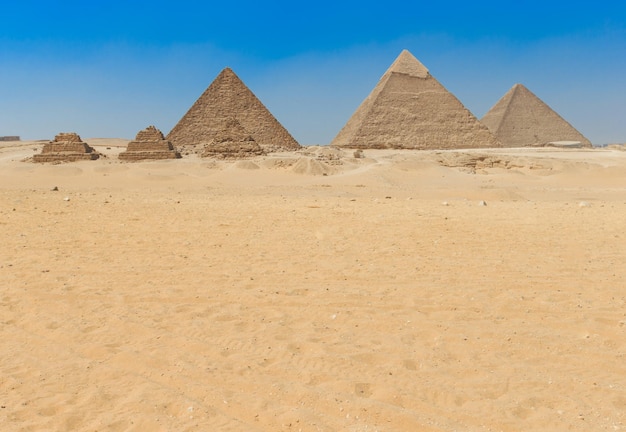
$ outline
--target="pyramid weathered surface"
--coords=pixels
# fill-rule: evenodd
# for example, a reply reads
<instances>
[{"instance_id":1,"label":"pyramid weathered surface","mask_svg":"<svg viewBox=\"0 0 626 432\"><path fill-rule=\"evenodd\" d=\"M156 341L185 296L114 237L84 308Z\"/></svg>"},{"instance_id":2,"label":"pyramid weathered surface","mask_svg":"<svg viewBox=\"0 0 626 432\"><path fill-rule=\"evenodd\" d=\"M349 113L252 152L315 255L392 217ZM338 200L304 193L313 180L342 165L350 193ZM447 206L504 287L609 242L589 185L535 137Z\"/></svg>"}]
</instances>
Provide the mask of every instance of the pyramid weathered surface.
<instances>
[{"instance_id":1,"label":"pyramid weathered surface","mask_svg":"<svg viewBox=\"0 0 626 432\"><path fill-rule=\"evenodd\" d=\"M193 148L203 143L207 143L221 133L225 119L235 118L262 148L267 151L300 149L299 144L230 68L225 68L210 85L166 137L178 148L184 147Z\"/></svg>"},{"instance_id":2,"label":"pyramid weathered surface","mask_svg":"<svg viewBox=\"0 0 626 432\"><path fill-rule=\"evenodd\" d=\"M500 147L499 142L455 96L442 86L412 54L404 50L385 73L371 93L362 103L331 143L332 146L352 148L441 149Z\"/></svg>"},{"instance_id":3,"label":"pyramid weathered surface","mask_svg":"<svg viewBox=\"0 0 626 432\"><path fill-rule=\"evenodd\" d=\"M81 160L93 160L98 159L100 155L91 147L83 141L77 133L59 133L54 140L44 144L41 153L33 156L34 162L71 162Z\"/></svg>"},{"instance_id":4,"label":"pyramid weathered surface","mask_svg":"<svg viewBox=\"0 0 626 432\"><path fill-rule=\"evenodd\" d=\"M524 86L520 84L515 84L485 115L481 121L486 125L505 147L543 146L553 142L566 141L575 141L580 142L582 146L591 147L592 143L545 103Z\"/></svg>"},{"instance_id":5,"label":"pyramid weathered surface","mask_svg":"<svg viewBox=\"0 0 626 432\"><path fill-rule=\"evenodd\" d=\"M219 130L202 148L200 152L200 157L237 158L243 158L265 154L263 150L254 139L235 118L230 118L222 120Z\"/></svg>"},{"instance_id":6,"label":"pyramid weathered surface","mask_svg":"<svg viewBox=\"0 0 626 432\"><path fill-rule=\"evenodd\" d=\"M171 142L165 139L161 131L154 126L149 127L139 132L136 136L135 140L130 142L127 147L127 150L119 154L119 160L132 161L158 159L171 159L180 158L180 154L175 150Z\"/></svg>"}]
</instances>

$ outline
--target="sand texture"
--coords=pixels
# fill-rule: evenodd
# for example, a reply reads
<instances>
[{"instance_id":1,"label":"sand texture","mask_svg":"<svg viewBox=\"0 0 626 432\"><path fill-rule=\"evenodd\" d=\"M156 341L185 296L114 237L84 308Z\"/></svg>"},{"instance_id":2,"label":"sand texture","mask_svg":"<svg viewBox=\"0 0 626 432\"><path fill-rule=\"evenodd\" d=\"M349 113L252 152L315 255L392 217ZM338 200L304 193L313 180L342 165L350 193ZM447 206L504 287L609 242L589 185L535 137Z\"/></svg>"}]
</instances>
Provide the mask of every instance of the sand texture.
<instances>
[{"instance_id":1,"label":"sand texture","mask_svg":"<svg viewBox=\"0 0 626 432\"><path fill-rule=\"evenodd\" d=\"M0 143L0 430L15 431L71 430L78 431L626 431L626 153L617 147L609 150L510 149L450 151L366 150L356 159L352 151L321 147L232 161L192 157L129 164L118 161L121 140L84 140L107 158L54 165L21 162L41 150L43 142Z\"/></svg>"}]
</instances>

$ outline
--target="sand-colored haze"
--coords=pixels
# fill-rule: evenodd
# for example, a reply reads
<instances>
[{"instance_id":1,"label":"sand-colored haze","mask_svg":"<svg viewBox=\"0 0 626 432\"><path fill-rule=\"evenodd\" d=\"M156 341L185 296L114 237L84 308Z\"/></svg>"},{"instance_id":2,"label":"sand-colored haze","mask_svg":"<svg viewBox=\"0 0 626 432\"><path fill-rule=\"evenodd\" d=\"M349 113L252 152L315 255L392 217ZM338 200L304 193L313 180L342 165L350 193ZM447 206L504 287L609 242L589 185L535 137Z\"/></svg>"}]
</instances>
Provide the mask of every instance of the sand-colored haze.
<instances>
[{"instance_id":1,"label":"sand-colored haze","mask_svg":"<svg viewBox=\"0 0 626 432\"><path fill-rule=\"evenodd\" d=\"M352 152L320 147L238 161L217 161L190 156L182 159L128 164L116 160L124 141L84 140L105 156L98 160L56 165L21 162L39 151L43 143L0 143L0 429L19 431L51 430L104 431L281 431L626 430L626 152L618 150L509 149L452 151L364 150L364 158L354 158Z\"/></svg>"}]
</instances>

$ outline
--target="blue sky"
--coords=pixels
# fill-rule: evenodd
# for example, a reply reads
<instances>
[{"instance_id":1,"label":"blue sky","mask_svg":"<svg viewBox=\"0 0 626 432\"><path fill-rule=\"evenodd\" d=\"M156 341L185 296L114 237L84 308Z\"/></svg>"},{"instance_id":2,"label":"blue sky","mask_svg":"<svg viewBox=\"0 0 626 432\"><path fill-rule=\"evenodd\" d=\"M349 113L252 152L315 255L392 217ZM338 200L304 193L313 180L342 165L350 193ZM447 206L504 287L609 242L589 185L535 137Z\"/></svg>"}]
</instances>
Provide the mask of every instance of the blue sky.
<instances>
[{"instance_id":1,"label":"blue sky","mask_svg":"<svg viewBox=\"0 0 626 432\"><path fill-rule=\"evenodd\" d=\"M269 2L145 1L45 1L23 0L2 5L0 33L0 135L20 135L25 139L50 139L60 131L76 131L83 137L131 137L151 123L167 133L223 68L229 65L301 144L328 144L402 49L408 49L479 118L515 83L523 83L596 144L626 141L626 1L584 1L554 2L529 0L505 1L380 2L362 1Z\"/></svg>"}]
</instances>

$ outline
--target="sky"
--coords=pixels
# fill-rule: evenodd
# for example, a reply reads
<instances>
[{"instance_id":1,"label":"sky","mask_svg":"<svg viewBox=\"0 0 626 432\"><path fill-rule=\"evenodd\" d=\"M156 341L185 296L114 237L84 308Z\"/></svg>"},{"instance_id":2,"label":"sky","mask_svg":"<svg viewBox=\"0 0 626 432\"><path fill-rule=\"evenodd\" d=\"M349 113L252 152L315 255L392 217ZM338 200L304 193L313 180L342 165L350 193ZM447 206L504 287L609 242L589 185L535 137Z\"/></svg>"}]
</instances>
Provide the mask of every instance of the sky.
<instances>
[{"instance_id":1,"label":"sky","mask_svg":"<svg viewBox=\"0 0 626 432\"><path fill-rule=\"evenodd\" d=\"M175 1L24 0L3 3L0 22L0 135L19 135L24 139L51 139L59 132L76 132L84 138L103 137L132 139L139 130L153 124L167 134L225 66L231 68L302 145L329 144L402 50L407 49L479 119L516 83L522 83L596 144L626 143L626 1L571 1L525 0L375 2L371 1L256 1L222 2L183 0Z\"/></svg>"}]
</instances>

